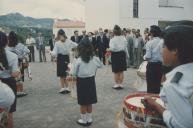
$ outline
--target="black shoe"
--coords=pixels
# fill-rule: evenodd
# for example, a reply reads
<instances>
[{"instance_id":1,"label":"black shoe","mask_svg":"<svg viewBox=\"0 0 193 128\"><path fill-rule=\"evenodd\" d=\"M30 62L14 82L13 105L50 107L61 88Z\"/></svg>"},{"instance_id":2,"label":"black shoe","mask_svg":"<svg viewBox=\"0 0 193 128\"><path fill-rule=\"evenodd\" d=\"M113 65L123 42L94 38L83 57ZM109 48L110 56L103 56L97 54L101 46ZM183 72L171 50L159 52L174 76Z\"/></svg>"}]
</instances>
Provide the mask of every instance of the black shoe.
<instances>
[{"instance_id":1,"label":"black shoe","mask_svg":"<svg viewBox=\"0 0 193 128\"><path fill-rule=\"evenodd\" d=\"M67 94L67 91L65 90L61 92L58 92L62 94Z\"/></svg>"},{"instance_id":2,"label":"black shoe","mask_svg":"<svg viewBox=\"0 0 193 128\"><path fill-rule=\"evenodd\" d=\"M72 91L67 90L66 89L66 94L72 93L70 92Z\"/></svg>"},{"instance_id":3,"label":"black shoe","mask_svg":"<svg viewBox=\"0 0 193 128\"><path fill-rule=\"evenodd\" d=\"M89 126L94 122L87 122L87 125Z\"/></svg>"}]
</instances>

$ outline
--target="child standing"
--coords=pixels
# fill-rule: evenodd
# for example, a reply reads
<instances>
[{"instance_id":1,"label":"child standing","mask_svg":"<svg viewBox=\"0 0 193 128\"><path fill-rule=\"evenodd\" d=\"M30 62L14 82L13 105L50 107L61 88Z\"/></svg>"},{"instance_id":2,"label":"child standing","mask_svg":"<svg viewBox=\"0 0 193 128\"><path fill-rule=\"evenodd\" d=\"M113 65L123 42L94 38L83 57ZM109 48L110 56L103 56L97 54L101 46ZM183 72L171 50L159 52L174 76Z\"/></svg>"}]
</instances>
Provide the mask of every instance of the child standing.
<instances>
[{"instance_id":1,"label":"child standing","mask_svg":"<svg viewBox=\"0 0 193 128\"><path fill-rule=\"evenodd\" d=\"M80 109L81 117L77 122L79 124L84 126L88 126L91 125L92 121L92 104L97 103L97 98L95 80L95 76L97 68L103 67L101 66L104 65L100 62L99 58L94 56L94 53L92 45L89 40L88 38L84 38L80 43L78 46L78 58L74 64L74 68L73 73L77 78L77 94L78 104L80 105Z\"/></svg>"},{"instance_id":2,"label":"child standing","mask_svg":"<svg viewBox=\"0 0 193 128\"><path fill-rule=\"evenodd\" d=\"M59 93L63 94L67 94L70 93L70 92L66 78L67 74L67 72L69 61L69 56L71 49L75 48L78 45L74 42L73 42L67 38L66 34L65 34L64 30L60 29L58 32L57 36L57 40L54 47L53 51L51 51L51 55L55 57L57 57L57 76L60 77L61 88L59 92Z\"/></svg>"},{"instance_id":3,"label":"child standing","mask_svg":"<svg viewBox=\"0 0 193 128\"><path fill-rule=\"evenodd\" d=\"M166 123L167 127L172 128L192 128L193 126L193 72L192 74L193 66L193 27L188 26L184 25L178 25L176 26L172 26L165 30L164 39L163 57L163 61L164 65L174 67L174 69L166 75L166 80L163 84L163 88L161 92L160 91L160 96L162 100L166 105L166 108L163 108L162 106L155 102L155 100L150 97L145 98L150 108L154 109L160 113L163 117L164 122Z\"/></svg>"}]
</instances>

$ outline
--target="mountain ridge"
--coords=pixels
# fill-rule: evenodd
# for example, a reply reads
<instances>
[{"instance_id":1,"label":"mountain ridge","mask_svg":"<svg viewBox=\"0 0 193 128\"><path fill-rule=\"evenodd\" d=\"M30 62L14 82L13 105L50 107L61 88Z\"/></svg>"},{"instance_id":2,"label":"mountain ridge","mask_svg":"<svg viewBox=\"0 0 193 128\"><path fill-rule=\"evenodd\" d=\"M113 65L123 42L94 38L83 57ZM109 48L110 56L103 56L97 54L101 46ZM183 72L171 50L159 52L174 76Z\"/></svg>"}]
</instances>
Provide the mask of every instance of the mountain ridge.
<instances>
[{"instance_id":1,"label":"mountain ridge","mask_svg":"<svg viewBox=\"0 0 193 128\"><path fill-rule=\"evenodd\" d=\"M31 27L46 28L51 28L53 27L54 19L52 18L34 18L29 16L25 16L20 13L16 12L18 13L10 13L5 15L1 15L0 18L0 25L3 26L10 26L25 27ZM70 20L68 19L62 19L68 21Z\"/></svg>"}]
</instances>

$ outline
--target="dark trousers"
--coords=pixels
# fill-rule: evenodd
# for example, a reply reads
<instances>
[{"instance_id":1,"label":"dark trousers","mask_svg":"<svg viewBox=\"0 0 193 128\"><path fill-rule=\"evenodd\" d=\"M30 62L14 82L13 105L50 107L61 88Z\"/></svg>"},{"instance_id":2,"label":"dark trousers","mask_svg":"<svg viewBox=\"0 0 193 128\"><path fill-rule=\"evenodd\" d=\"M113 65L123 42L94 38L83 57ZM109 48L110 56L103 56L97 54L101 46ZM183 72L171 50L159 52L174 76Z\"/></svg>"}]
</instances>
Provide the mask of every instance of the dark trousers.
<instances>
[{"instance_id":1,"label":"dark trousers","mask_svg":"<svg viewBox=\"0 0 193 128\"><path fill-rule=\"evenodd\" d=\"M28 46L28 48L30 51L29 58L29 62L35 62L34 47L35 46Z\"/></svg>"},{"instance_id":2,"label":"dark trousers","mask_svg":"<svg viewBox=\"0 0 193 128\"><path fill-rule=\"evenodd\" d=\"M160 62L148 62L147 67L146 73L147 89L147 93L154 93L159 94L160 92L161 83L162 71L162 63Z\"/></svg>"},{"instance_id":3,"label":"dark trousers","mask_svg":"<svg viewBox=\"0 0 193 128\"><path fill-rule=\"evenodd\" d=\"M101 60L102 60L104 65L105 65L105 51L99 51L98 53L100 61Z\"/></svg>"},{"instance_id":4,"label":"dark trousers","mask_svg":"<svg viewBox=\"0 0 193 128\"><path fill-rule=\"evenodd\" d=\"M134 54L133 47L129 47L129 59L130 65L134 65Z\"/></svg>"},{"instance_id":5,"label":"dark trousers","mask_svg":"<svg viewBox=\"0 0 193 128\"><path fill-rule=\"evenodd\" d=\"M42 61L42 57L43 59L43 61L46 62L45 48L45 46L44 45L40 45L39 48L39 59L41 63Z\"/></svg>"}]
</instances>

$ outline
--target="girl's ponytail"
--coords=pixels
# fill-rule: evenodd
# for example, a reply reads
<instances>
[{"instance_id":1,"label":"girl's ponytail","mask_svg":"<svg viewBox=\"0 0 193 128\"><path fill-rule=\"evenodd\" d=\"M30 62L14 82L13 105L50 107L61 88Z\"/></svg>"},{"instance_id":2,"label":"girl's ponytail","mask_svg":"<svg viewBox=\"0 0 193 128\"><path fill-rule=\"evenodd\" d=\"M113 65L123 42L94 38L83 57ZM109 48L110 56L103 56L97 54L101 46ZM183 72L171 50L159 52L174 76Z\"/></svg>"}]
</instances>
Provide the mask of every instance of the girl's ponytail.
<instances>
[{"instance_id":1,"label":"girl's ponytail","mask_svg":"<svg viewBox=\"0 0 193 128\"><path fill-rule=\"evenodd\" d=\"M0 61L1 65L0 66L4 66L0 68L3 68L8 69L8 62L5 51L5 47L7 43L7 38L6 34L0 31Z\"/></svg>"}]
</instances>

